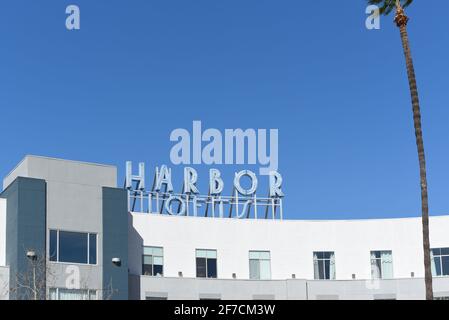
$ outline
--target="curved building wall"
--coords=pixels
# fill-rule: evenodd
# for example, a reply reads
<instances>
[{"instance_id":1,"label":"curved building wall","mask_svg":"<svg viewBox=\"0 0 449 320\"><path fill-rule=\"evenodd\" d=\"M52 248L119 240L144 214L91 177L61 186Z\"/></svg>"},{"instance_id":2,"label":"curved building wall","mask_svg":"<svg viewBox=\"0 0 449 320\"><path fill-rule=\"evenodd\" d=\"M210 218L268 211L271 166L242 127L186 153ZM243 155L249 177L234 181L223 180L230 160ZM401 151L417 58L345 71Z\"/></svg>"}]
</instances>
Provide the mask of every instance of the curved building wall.
<instances>
[{"instance_id":1,"label":"curved building wall","mask_svg":"<svg viewBox=\"0 0 449 320\"><path fill-rule=\"evenodd\" d=\"M245 220L181 217L131 213L130 217L129 262L130 274L140 275L142 266L142 246L158 246L164 248L164 277L178 277L180 271L185 278L196 278L195 249L217 249L217 271L219 279L233 279L233 274L239 279L249 279L249 250L271 251L271 280L290 280L294 274L297 279L314 279L313 251L333 251L335 255L336 280L353 280L353 275L358 279L371 279L371 270L370 251L375 250L391 250L393 261L393 278L398 279L416 277L423 277L423 254L420 218L334 221L305 221ZM431 217L430 226L432 248L449 247L449 216Z\"/></svg>"}]
</instances>

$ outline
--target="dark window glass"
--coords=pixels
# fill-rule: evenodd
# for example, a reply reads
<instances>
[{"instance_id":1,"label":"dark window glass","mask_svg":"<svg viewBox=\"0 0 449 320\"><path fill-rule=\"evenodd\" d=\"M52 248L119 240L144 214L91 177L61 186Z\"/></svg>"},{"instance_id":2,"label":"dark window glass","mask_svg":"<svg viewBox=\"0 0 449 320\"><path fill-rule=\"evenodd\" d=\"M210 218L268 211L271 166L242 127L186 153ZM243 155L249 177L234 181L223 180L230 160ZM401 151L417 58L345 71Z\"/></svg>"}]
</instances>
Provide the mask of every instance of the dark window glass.
<instances>
[{"instance_id":1,"label":"dark window glass","mask_svg":"<svg viewBox=\"0 0 449 320\"><path fill-rule=\"evenodd\" d=\"M96 234L89 234L89 264L96 264L97 262L97 238Z\"/></svg>"},{"instance_id":2,"label":"dark window glass","mask_svg":"<svg viewBox=\"0 0 449 320\"><path fill-rule=\"evenodd\" d=\"M161 265L154 265L154 275L159 276L163 276L163 266Z\"/></svg>"},{"instance_id":3,"label":"dark window glass","mask_svg":"<svg viewBox=\"0 0 449 320\"><path fill-rule=\"evenodd\" d=\"M197 277L205 278L207 276L206 271L206 258L196 258L197 272Z\"/></svg>"},{"instance_id":4,"label":"dark window glass","mask_svg":"<svg viewBox=\"0 0 449 320\"><path fill-rule=\"evenodd\" d=\"M433 256L434 255L441 255L441 249L437 248L438 249L432 249Z\"/></svg>"},{"instance_id":5,"label":"dark window glass","mask_svg":"<svg viewBox=\"0 0 449 320\"><path fill-rule=\"evenodd\" d=\"M142 273L143 275L152 276L153 274L153 270L152 265L144 264L143 263L142 269Z\"/></svg>"},{"instance_id":6,"label":"dark window glass","mask_svg":"<svg viewBox=\"0 0 449 320\"><path fill-rule=\"evenodd\" d=\"M150 255L143 255L142 269L142 273L143 275L152 276L153 274L153 257Z\"/></svg>"},{"instance_id":7,"label":"dark window glass","mask_svg":"<svg viewBox=\"0 0 449 320\"><path fill-rule=\"evenodd\" d=\"M84 263L88 263L87 233L82 233L59 231L59 261L61 262Z\"/></svg>"},{"instance_id":8,"label":"dark window glass","mask_svg":"<svg viewBox=\"0 0 449 320\"><path fill-rule=\"evenodd\" d=\"M146 297L146 300L168 300L167 297L157 297L154 296L150 297Z\"/></svg>"},{"instance_id":9,"label":"dark window glass","mask_svg":"<svg viewBox=\"0 0 449 320\"><path fill-rule=\"evenodd\" d=\"M449 248L441 248L441 254L444 255L449 255Z\"/></svg>"},{"instance_id":10,"label":"dark window glass","mask_svg":"<svg viewBox=\"0 0 449 320\"><path fill-rule=\"evenodd\" d=\"M319 278L317 279L325 279L325 271L324 262L323 260L319 260L318 262L319 272Z\"/></svg>"},{"instance_id":11,"label":"dark window glass","mask_svg":"<svg viewBox=\"0 0 449 320\"><path fill-rule=\"evenodd\" d=\"M57 261L57 231L55 230L50 230L50 249L49 251L50 261Z\"/></svg>"},{"instance_id":12,"label":"dark window glass","mask_svg":"<svg viewBox=\"0 0 449 320\"><path fill-rule=\"evenodd\" d=\"M217 278L217 260L215 259L207 259L207 277L210 278Z\"/></svg>"},{"instance_id":13,"label":"dark window glass","mask_svg":"<svg viewBox=\"0 0 449 320\"><path fill-rule=\"evenodd\" d=\"M330 279L330 260L324 260L325 268L325 278L323 278L327 280Z\"/></svg>"},{"instance_id":14,"label":"dark window glass","mask_svg":"<svg viewBox=\"0 0 449 320\"><path fill-rule=\"evenodd\" d=\"M446 276L449 275L449 256L443 256L442 259L442 275Z\"/></svg>"}]
</instances>

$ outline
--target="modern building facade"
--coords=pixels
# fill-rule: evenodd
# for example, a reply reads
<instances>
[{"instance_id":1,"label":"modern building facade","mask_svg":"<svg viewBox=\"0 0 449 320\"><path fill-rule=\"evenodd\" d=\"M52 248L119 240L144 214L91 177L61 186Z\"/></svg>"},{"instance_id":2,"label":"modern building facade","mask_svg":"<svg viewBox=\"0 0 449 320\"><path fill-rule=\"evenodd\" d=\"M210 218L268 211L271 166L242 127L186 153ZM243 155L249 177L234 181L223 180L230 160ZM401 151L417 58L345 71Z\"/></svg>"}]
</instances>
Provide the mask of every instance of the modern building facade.
<instances>
[{"instance_id":1,"label":"modern building facade","mask_svg":"<svg viewBox=\"0 0 449 320\"><path fill-rule=\"evenodd\" d=\"M140 299L144 300L161 299L301 299L425 299L422 243L420 218L365 220L319 221L245 219L175 216L150 213L129 212L127 190L117 187L117 168L111 166L32 156L26 156L3 181L3 191L0 196L0 299ZM442 299L449 296L449 216L431 217L430 225L435 297ZM31 284L35 290L27 290L25 284Z\"/></svg>"},{"instance_id":2,"label":"modern building facade","mask_svg":"<svg viewBox=\"0 0 449 320\"><path fill-rule=\"evenodd\" d=\"M116 188L116 167L28 156L3 180L3 210L0 214L3 223L0 261L7 267L9 276L8 291L9 298L16 299L31 298L29 290L25 290L24 285L32 282L31 275L36 269L39 276L37 280L39 295L88 295L92 298L102 297L113 282L115 297L121 299L128 299L127 244L127 218L126 191ZM121 257L121 267L116 267L110 263L113 257ZM30 259L28 252L34 252L34 261Z\"/></svg>"}]
</instances>

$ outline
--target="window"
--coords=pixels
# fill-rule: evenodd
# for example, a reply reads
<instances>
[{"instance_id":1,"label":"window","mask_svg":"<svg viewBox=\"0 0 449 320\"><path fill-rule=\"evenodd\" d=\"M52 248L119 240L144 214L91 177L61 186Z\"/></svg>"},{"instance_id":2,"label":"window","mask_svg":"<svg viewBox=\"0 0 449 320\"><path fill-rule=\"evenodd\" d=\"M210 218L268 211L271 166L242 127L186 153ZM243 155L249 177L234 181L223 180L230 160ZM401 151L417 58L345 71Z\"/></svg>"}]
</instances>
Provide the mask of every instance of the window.
<instances>
[{"instance_id":1,"label":"window","mask_svg":"<svg viewBox=\"0 0 449 320\"><path fill-rule=\"evenodd\" d=\"M159 247L153 247L147 246L143 248L142 267L142 274L149 276L163 276L163 248Z\"/></svg>"},{"instance_id":2,"label":"window","mask_svg":"<svg viewBox=\"0 0 449 320\"><path fill-rule=\"evenodd\" d=\"M393 268L392 251L371 251L371 269L372 279L393 279Z\"/></svg>"},{"instance_id":3,"label":"window","mask_svg":"<svg viewBox=\"0 0 449 320\"><path fill-rule=\"evenodd\" d=\"M314 279L319 280L335 280L336 276L335 267L335 256L334 252L313 252L314 272Z\"/></svg>"},{"instance_id":4,"label":"window","mask_svg":"<svg viewBox=\"0 0 449 320\"><path fill-rule=\"evenodd\" d=\"M49 257L50 261L59 262L90 264L97 264L97 235L93 233L87 233L73 232L54 230L50 230L50 242Z\"/></svg>"},{"instance_id":5,"label":"window","mask_svg":"<svg viewBox=\"0 0 449 320\"><path fill-rule=\"evenodd\" d=\"M250 251L249 254L250 279L257 280L271 280L271 268L270 251Z\"/></svg>"},{"instance_id":6,"label":"window","mask_svg":"<svg viewBox=\"0 0 449 320\"><path fill-rule=\"evenodd\" d=\"M437 248L435 249L431 249L431 263L432 275L435 276L449 276L449 248Z\"/></svg>"},{"instance_id":7,"label":"window","mask_svg":"<svg viewBox=\"0 0 449 320\"><path fill-rule=\"evenodd\" d=\"M210 250L196 249L196 265L197 277L202 278L217 278L217 250Z\"/></svg>"},{"instance_id":8,"label":"window","mask_svg":"<svg viewBox=\"0 0 449 320\"><path fill-rule=\"evenodd\" d=\"M50 261L57 261L57 231L55 230L50 230L50 248L49 257Z\"/></svg>"},{"instance_id":9,"label":"window","mask_svg":"<svg viewBox=\"0 0 449 320\"><path fill-rule=\"evenodd\" d=\"M49 291L49 300L97 300L97 294L96 290L82 289L75 289L55 288L50 288Z\"/></svg>"},{"instance_id":10,"label":"window","mask_svg":"<svg viewBox=\"0 0 449 320\"><path fill-rule=\"evenodd\" d=\"M145 299L146 300L168 300L168 293L166 292L146 292Z\"/></svg>"},{"instance_id":11,"label":"window","mask_svg":"<svg viewBox=\"0 0 449 320\"><path fill-rule=\"evenodd\" d=\"M449 300L449 296L436 296L438 297L434 297L434 300Z\"/></svg>"},{"instance_id":12,"label":"window","mask_svg":"<svg viewBox=\"0 0 449 320\"><path fill-rule=\"evenodd\" d=\"M148 296L144 299L147 300L168 300L168 297L166 296Z\"/></svg>"},{"instance_id":13,"label":"window","mask_svg":"<svg viewBox=\"0 0 449 320\"><path fill-rule=\"evenodd\" d=\"M97 245L96 234L89 234L89 263L92 264L96 264L97 262Z\"/></svg>"}]
</instances>

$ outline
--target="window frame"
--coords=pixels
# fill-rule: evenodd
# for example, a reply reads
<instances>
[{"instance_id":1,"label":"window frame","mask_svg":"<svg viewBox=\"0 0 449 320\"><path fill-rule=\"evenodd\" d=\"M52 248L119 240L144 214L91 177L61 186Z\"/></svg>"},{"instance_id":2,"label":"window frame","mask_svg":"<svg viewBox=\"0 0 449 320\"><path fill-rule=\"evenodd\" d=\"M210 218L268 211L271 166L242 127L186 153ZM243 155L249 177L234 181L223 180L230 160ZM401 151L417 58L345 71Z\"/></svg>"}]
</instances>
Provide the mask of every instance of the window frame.
<instances>
[{"instance_id":1,"label":"window frame","mask_svg":"<svg viewBox=\"0 0 449 320\"><path fill-rule=\"evenodd\" d=\"M215 249L208 249L199 248L195 249L195 260L196 274L196 278L205 279L218 279L218 251ZM205 259L205 277L202 277L198 276L198 260L196 259ZM210 260L215 260L215 277L209 277L208 266L208 261ZM199 257L198 254L199 251L206 251L206 257ZM207 256L209 252L214 252L215 254L215 258L210 258Z\"/></svg>"},{"instance_id":2,"label":"window frame","mask_svg":"<svg viewBox=\"0 0 449 320\"><path fill-rule=\"evenodd\" d=\"M374 280L389 280L394 279L394 268L393 255L393 251L391 250L370 250L370 259L371 275L371 279ZM392 259L391 264L392 277L390 278L385 278L384 275L384 268L383 270L384 264L384 259L382 258L382 254L387 252L390 253L391 259ZM377 262L378 259L380 262L380 277L378 278L374 278L372 272L372 263L374 259ZM375 257L377 258L372 259L371 256L377 253L379 253L379 258Z\"/></svg>"},{"instance_id":3,"label":"window frame","mask_svg":"<svg viewBox=\"0 0 449 320\"><path fill-rule=\"evenodd\" d=\"M443 257L448 257L449 259L449 251L447 254L443 254L442 251L443 249L448 250L449 250L449 247L440 247L438 248L431 248L431 253L433 257L431 263L435 264L435 268L436 270L435 258L438 257L439 259L439 265L441 272L441 274L439 275L435 274L434 276L432 273L432 277L439 278L449 277L449 274L445 275L443 271ZM439 250L441 252L437 255L436 255L432 252L435 250Z\"/></svg>"},{"instance_id":4,"label":"window frame","mask_svg":"<svg viewBox=\"0 0 449 320\"><path fill-rule=\"evenodd\" d=\"M318 265L318 278L316 278L315 271L314 269L314 280L323 281L331 281L336 280L336 276L335 278L331 273L331 267L332 257L333 255L334 265L334 270L336 269L335 262L335 251L313 251L313 266L315 266L315 261ZM319 266L321 262L323 264L323 268L324 278L320 278L319 270ZM328 272L329 277L326 277L326 262L327 260L329 265L327 270ZM324 254L329 254L329 257L319 257L319 253L322 256L326 255ZM316 254L317 258L314 258Z\"/></svg>"},{"instance_id":5,"label":"window frame","mask_svg":"<svg viewBox=\"0 0 449 320\"><path fill-rule=\"evenodd\" d=\"M264 281L271 280L272 278L271 257L271 251L269 250L249 250L248 254L249 260L249 279L251 280L260 281ZM262 279L260 269L261 271L261 262L264 261L268 261L269 271L269 277L266 279ZM252 277L251 272L251 261L256 261L258 266L258 277L256 278ZM252 258L251 256L252 252L254 254L259 254L259 258ZM268 258L261 258L260 255L263 254L268 254Z\"/></svg>"},{"instance_id":6,"label":"window frame","mask_svg":"<svg viewBox=\"0 0 449 320\"><path fill-rule=\"evenodd\" d=\"M142 246L142 256L141 273L143 276L154 277L163 277L164 275L165 268L164 267L165 263L164 262L164 247L157 246L153 246L145 245L146 246ZM154 263L154 257L158 257L162 259L162 274L160 275L155 274L154 269L155 264ZM151 257L151 275L144 274L144 265L149 265L144 263L144 256ZM162 250L162 255L155 255L152 253L151 255L147 254L145 254L145 248L158 249Z\"/></svg>"},{"instance_id":7,"label":"window frame","mask_svg":"<svg viewBox=\"0 0 449 320\"><path fill-rule=\"evenodd\" d=\"M82 292L86 292L86 297L87 295L88 299L82 299L78 301L91 301L99 300L99 290L95 289L83 288L76 289L72 289L60 287L49 287L48 290L48 300L57 301L68 301L59 299L60 291L61 290L74 290ZM55 293L57 299L51 299L51 293L54 289ZM91 295L92 294L96 295L94 299L90 299ZM71 300L73 301L77 301L78 300Z\"/></svg>"},{"instance_id":8,"label":"window frame","mask_svg":"<svg viewBox=\"0 0 449 320\"><path fill-rule=\"evenodd\" d=\"M49 228L48 237L48 261L51 263L65 264L78 265L85 265L98 266L98 250L99 252L98 244L99 238L98 240L99 233L95 232L75 231L76 230L57 229ZM60 232L73 233L83 234L86 235L87 263L81 262L74 262L60 261ZM51 235L52 231L56 232L56 260L51 260ZM90 238L91 234L95 236L95 263L90 263Z\"/></svg>"}]
</instances>

